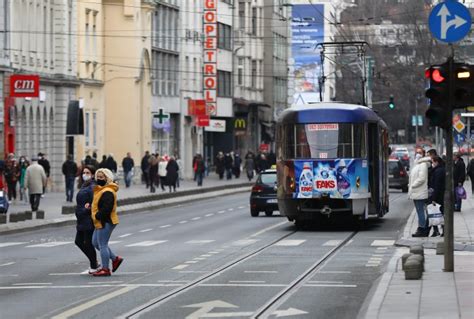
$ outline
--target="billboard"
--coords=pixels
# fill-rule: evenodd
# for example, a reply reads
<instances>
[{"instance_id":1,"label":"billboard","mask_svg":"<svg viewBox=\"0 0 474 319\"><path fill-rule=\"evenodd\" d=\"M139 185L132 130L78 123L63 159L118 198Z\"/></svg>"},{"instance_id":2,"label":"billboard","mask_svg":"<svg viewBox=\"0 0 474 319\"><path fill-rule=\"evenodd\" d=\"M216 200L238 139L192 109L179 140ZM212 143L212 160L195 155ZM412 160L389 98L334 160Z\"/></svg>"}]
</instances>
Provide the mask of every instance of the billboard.
<instances>
[{"instance_id":1,"label":"billboard","mask_svg":"<svg viewBox=\"0 0 474 319\"><path fill-rule=\"evenodd\" d=\"M321 75L321 60L319 51L316 47L318 43L324 42L324 4L309 4L294 4L292 8L292 56L294 60L294 73L295 89L294 100L296 103L300 102L304 103L320 101L319 86L319 79Z\"/></svg>"}]
</instances>

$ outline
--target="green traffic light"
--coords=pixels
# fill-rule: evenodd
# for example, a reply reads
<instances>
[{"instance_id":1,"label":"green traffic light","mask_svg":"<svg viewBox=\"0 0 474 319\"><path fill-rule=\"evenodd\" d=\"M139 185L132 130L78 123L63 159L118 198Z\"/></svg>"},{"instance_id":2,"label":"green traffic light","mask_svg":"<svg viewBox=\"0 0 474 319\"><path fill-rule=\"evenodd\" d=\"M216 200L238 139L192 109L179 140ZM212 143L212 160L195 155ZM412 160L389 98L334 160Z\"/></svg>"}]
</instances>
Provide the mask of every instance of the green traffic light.
<instances>
[{"instance_id":1,"label":"green traffic light","mask_svg":"<svg viewBox=\"0 0 474 319\"><path fill-rule=\"evenodd\" d=\"M390 95L389 99L389 103L388 105L390 109L394 109L395 108L394 99L393 95Z\"/></svg>"}]
</instances>

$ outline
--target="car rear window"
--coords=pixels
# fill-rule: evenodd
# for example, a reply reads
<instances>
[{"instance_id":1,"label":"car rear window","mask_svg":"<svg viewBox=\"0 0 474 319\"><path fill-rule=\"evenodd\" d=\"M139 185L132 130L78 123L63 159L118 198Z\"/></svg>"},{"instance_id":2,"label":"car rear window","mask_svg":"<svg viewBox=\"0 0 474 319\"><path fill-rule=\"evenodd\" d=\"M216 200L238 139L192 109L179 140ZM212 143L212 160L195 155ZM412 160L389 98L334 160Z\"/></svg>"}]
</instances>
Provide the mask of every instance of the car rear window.
<instances>
[{"instance_id":1,"label":"car rear window","mask_svg":"<svg viewBox=\"0 0 474 319\"><path fill-rule=\"evenodd\" d=\"M276 179L277 179L276 173L268 173L264 174L261 174L260 179L261 183L269 185L273 185L276 183Z\"/></svg>"},{"instance_id":2,"label":"car rear window","mask_svg":"<svg viewBox=\"0 0 474 319\"><path fill-rule=\"evenodd\" d=\"M390 161L389 164L389 172L393 174L393 172L395 172L399 170L398 162L394 162Z\"/></svg>"}]
</instances>

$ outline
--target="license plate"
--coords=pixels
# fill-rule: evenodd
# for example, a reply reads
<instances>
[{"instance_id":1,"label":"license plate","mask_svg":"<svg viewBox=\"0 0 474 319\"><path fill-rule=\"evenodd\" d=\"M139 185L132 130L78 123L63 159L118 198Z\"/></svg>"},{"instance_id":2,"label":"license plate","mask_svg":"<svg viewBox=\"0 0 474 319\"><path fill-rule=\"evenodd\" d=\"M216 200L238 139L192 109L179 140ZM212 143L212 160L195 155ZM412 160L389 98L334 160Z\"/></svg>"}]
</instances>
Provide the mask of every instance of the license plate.
<instances>
[{"instance_id":1,"label":"license plate","mask_svg":"<svg viewBox=\"0 0 474 319\"><path fill-rule=\"evenodd\" d=\"M278 203L277 199L269 199L268 198L267 203Z\"/></svg>"}]
</instances>

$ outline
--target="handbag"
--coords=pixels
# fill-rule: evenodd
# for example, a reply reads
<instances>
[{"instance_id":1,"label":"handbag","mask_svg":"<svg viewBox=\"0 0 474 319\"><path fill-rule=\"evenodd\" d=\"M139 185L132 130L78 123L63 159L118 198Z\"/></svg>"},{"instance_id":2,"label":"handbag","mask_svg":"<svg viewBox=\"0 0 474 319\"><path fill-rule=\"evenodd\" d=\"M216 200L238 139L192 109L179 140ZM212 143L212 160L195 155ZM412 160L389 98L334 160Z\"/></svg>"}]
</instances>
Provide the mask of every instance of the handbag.
<instances>
[{"instance_id":1,"label":"handbag","mask_svg":"<svg viewBox=\"0 0 474 319\"><path fill-rule=\"evenodd\" d=\"M456 198L459 200L459 199L464 200L467 198L467 195L465 190L463 186L457 186L455 189Z\"/></svg>"},{"instance_id":2,"label":"handbag","mask_svg":"<svg viewBox=\"0 0 474 319\"><path fill-rule=\"evenodd\" d=\"M430 203L432 204L427 205L427 210L428 216L429 226L435 226L444 225L444 216L442 212L440 210L440 205L439 205L435 203Z\"/></svg>"}]
</instances>

